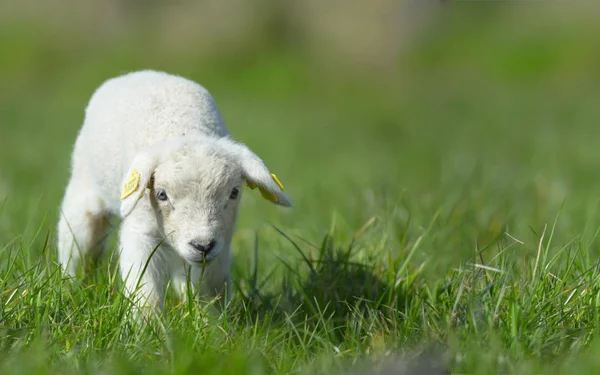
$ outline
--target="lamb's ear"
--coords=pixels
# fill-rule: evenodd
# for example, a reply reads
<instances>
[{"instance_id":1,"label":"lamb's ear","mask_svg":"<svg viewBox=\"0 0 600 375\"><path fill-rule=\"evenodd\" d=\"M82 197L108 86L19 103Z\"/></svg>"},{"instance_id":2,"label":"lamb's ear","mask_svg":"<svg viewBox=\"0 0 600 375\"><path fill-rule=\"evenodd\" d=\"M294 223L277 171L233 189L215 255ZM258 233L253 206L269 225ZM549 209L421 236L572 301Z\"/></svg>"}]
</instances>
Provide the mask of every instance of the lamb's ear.
<instances>
[{"instance_id":1,"label":"lamb's ear","mask_svg":"<svg viewBox=\"0 0 600 375\"><path fill-rule=\"evenodd\" d=\"M246 181L247 185L252 189L258 187L262 196L273 203L281 206L292 207L291 199L284 192L283 186L276 175L270 173L268 169L260 158L244 145L238 145L240 163L243 173L243 177Z\"/></svg>"},{"instance_id":2,"label":"lamb's ear","mask_svg":"<svg viewBox=\"0 0 600 375\"><path fill-rule=\"evenodd\" d=\"M146 188L151 188L152 177L157 164L158 156L148 152L142 152L135 157L127 173L124 181L121 186L121 201L120 212L123 219L130 214L135 207L137 203L143 196Z\"/></svg>"}]
</instances>

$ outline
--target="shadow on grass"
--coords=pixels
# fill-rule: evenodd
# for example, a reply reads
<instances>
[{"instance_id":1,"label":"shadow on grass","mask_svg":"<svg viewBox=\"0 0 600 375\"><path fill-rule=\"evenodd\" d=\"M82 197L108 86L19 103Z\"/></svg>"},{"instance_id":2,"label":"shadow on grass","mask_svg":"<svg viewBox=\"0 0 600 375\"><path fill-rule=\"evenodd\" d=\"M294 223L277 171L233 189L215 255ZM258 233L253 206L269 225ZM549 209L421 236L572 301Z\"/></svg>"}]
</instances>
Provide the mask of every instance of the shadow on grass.
<instances>
[{"instance_id":1,"label":"shadow on grass","mask_svg":"<svg viewBox=\"0 0 600 375\"><path fill-rule=\"evenodd\" d=\"M313 326L326 323L329 327L335 327L336 335L340 340L350 325L358 326L375 318L380 321L386 318L396 321L402 320L404 307L410 298L403 282L395 287L395 270L386 270L374 265L364 264L352 261L355 251L354 241L345 248L337 246L330 237L325 237L318 249L317 256L312 258L306 255L292 239L280 231L298 251L304 261L298 264L291 265L282 260L287 270L279 286L269 293L263 291L257 285L255 275L245 288L237 285L241 300L233 306L232 312L251 320L253 324L263 321L274 323L288 322L306 324Z\"/></svg>"}]
</instances>

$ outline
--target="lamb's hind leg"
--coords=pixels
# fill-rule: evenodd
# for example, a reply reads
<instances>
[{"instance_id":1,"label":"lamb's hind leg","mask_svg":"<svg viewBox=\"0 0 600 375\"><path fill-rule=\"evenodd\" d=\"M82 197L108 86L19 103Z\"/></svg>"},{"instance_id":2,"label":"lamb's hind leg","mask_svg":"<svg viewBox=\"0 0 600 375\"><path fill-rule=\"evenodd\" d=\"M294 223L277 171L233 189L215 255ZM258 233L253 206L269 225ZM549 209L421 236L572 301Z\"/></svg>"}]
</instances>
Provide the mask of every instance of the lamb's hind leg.
<instances>
[{"instance_id":1,"label":"lamb's hind leg","mask_svg":"<svg viewBox=\"0 0 600 375\"><path fill-rule=\"evenodd\" d=\"M91 192L90 188L72 180L67 187L61 206L58 228L58 252L59 262L67 274L75 277L80 266L84 265L86 271L94 266L102 252L105 238L109 224L108 216L105 211L102 199Z\"/></svg>"}]
</instances>

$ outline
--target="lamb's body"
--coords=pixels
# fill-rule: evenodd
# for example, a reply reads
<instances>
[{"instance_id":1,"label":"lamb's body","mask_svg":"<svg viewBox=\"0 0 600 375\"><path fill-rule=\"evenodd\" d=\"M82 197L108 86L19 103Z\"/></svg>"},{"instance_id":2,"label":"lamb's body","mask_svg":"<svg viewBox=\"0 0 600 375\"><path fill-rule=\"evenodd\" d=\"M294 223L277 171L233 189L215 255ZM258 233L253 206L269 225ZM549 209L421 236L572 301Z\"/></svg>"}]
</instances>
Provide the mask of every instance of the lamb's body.
<instances>
[{"instance_id":1,"label":"lamb's body","mask_svg":"<svg viewBox=\"0 0 600 375\"><path fill-rule=\"evenodd\" d=\"M99 189L98 194L105 198L106 210L118 215L120 204L120 189L114 188L122 185L125 174L138 151L147 146L175 137L201 135L220 138L229 134L211 94L197 83L181 77L153 71L142 71L107 80L93 95L86 110L86 117L75 146L73 158L73 172L89 178L90 188Z\"/></svg>"},{"instance_id":2,"label":"lamb's body","mask_svg":"<svg viewBox=\"0 0 600 375\"><path fill-rule=\"evenodd\" d=\"M229 285L229 248L237 214L238 191L242 180L258 186L276 203L289 206L289 200L273 180L261 160L244 146L233 142L211 95L199 84L181 77L153 71L139 71L108 80L92 95L72 154L72 174L62 203L58 243L60 261L67 273L74 277L82 261L91 260L93 265L101 252L110 217L120 216L123 220L120 232L120 267L129 292L133 292L141 277L140 292L149 305L161 305L166 281L171 277L180 293L191 263L191 281L196 284L203 273L205 289L210 295L221 291L224 284ZM129 194L122 193L124 185L131 173L138 175L134 190ZM155 248L159 248L152 257L145 274L140 273ZM159 199L156 191L169 192L169 199ZM198 258L211 260L206 267L199 264Z\"/></svg>"}]
</instances>

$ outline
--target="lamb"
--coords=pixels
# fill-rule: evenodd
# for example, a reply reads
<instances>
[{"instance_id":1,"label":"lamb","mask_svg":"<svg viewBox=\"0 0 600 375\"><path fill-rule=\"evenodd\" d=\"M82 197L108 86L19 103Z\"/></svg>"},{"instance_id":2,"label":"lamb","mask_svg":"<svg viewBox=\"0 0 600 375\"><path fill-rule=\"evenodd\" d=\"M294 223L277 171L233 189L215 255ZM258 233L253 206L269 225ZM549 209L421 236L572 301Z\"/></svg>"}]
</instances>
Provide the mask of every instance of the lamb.
<instances>
[{"instance_id":1,"label":"lamb","mask_svg":"<svg viewBox=\"0 0 600 375\"><path fill-rule=\"evenodd\" d=\"M291 207L291 201L277 177L271 173L261 159L246 146L233 140L211 95L203 86L186 78L158 71L144 70L125 74L105 81L93 94L86 109L84 121L76 139L71 158L71 175L61 204L58 228L58 260L67 276L75 277L82 266L94 266L103 252L110 218L121 218L119 233L119 269L127 295L140 297L138 306L163 309L163 298L170 280L181 297L185 300L188 277L193 288L192 293L212 297L223 296L226 303L230 298L230 246L236 222L244 182L252 189L258 187L262 196L277 205Z\"/></svg>"}]
</instances>

